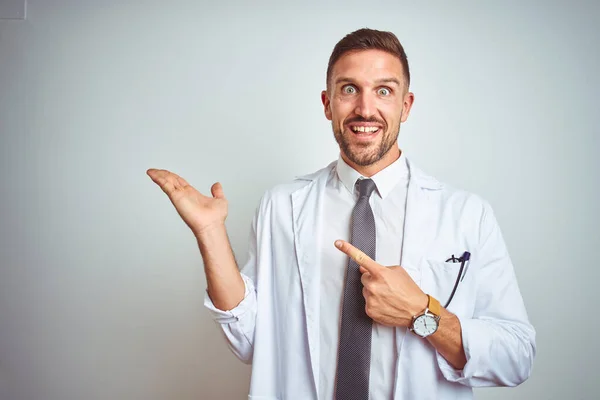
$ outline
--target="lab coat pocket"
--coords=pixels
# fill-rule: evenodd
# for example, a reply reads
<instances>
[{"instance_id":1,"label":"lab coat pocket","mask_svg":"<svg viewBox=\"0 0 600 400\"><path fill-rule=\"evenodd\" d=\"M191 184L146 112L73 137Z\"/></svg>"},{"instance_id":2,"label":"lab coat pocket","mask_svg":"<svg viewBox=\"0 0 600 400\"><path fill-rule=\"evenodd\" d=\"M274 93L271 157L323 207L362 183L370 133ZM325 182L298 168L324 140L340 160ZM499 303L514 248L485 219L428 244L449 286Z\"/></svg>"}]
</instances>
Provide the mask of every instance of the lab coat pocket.
<instances>
[{"instance_id":1,"label":"lab coat pocket","mask_svg":"<svg viewBox=\"0 0 600 400\"><path fill-rule=\"evenodd\" d=\"M459 316L468 317L472 316L474 308L474 289L472 271L469 271L469 261L466 263L462 273L462 280L459 280L456 290L449 305L446 307L458 278L461 263L444 262L437 260L426 259L423 266L422 289L424 292L434 297L451 312Z\"/></svg>"}]
</instances>

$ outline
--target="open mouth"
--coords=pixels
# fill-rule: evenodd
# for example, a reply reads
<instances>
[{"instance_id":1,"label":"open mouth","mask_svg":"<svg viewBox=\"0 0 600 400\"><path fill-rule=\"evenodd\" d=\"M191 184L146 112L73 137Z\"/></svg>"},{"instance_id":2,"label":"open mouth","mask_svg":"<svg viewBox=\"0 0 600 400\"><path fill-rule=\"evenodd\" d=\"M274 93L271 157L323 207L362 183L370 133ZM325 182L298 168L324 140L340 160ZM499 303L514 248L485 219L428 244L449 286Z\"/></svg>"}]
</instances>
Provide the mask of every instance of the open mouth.
<instances>
[{"instance_id":1,"label":"open mouth","mask_svg":"<svg viewBox=\"0 0 600 400\"><path fill-rule=\"evenodd\" d=\"M356 133L375 133L381 128L372 126L373 127L358 126L355 126L351 127L351 130Z\"/></svg>"},{"instance_id":2,"label":"open mouth","mask_svg":"<svg viewBox=\"0 0 600 400\"><path fill-rule=\"evenodd\" d=\"M349 126L349 130L353 133L356 138L363 140L369 140L377 136L380 131L382 130L380 126L376 126L353 125Z\"/></svg>"}]
</instances>

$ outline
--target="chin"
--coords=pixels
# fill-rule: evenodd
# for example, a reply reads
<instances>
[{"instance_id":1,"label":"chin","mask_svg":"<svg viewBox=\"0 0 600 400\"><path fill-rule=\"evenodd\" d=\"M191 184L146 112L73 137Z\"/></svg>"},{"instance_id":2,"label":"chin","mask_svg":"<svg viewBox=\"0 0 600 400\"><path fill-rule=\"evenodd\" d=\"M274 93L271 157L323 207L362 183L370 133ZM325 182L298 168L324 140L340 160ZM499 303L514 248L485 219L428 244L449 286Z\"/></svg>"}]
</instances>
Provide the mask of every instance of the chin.
<instances>
[{"instance_id":1,"label":"chin","mask_svg":"<svg viewBox=\"0 0 600 400\"><path fill-rule=\"evenodd\" d=\"M351 152L348 154L346 154L346 157L355 164L361 166L368 166L373 164L380 160L381 158L371 152L366 154L362 153L357 154L356 152Z\"/></svg>"}]
</instances>

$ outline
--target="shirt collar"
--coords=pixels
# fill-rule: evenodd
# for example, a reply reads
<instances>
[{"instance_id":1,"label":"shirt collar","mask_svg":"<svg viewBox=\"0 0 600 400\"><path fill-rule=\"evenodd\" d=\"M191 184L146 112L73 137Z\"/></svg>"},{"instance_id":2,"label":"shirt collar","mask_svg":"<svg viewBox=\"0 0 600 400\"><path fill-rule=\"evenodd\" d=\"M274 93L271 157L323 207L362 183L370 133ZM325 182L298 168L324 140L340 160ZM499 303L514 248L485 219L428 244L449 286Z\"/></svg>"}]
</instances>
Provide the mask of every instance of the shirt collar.
<instances>
[{"instance_id":1,"label":"shirt collar","mask_svg":"<svg viewBox=\"0 0 600 400\"><path fill-rule=\"evenodd\" d=\"M371 177L370 177L375 183L379 194L383 200L394 188L397 184L403 181L407 183L409 176L409 171L403 151L399 158L390 165ZM357 180L366 178L346 163L340 155L338 159L336 168L338 177L349 192L355 194L355 184Z\"/></svg>"}]
</instances>

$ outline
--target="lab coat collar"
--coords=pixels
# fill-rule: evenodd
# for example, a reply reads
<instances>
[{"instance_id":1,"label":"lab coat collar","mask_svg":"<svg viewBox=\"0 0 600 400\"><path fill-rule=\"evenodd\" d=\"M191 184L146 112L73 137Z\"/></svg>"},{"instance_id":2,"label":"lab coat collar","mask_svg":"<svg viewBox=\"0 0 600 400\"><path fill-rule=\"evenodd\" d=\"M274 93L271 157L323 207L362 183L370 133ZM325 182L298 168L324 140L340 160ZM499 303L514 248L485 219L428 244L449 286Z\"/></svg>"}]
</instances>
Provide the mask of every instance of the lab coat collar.
<instances>
[{"instance_id":1,"label":"lab coat collar","mask_svg":"<svg viewBox=\"0 0 600 400\"><path fill-rule=\"evenodd\" d=\"M405 158L411 180L414 184L423 189L438 190L443 188L443 184L433 177L428 175L421 170L407 157ZM330 163L327 167L313 173L297 177L296 180L303 180L312 181L318 178L319 176L324 174L328 176L328 173L337 165L338 161L335 161ZM358 176L360 176L357 172Z\"/></svg>"},{"instance_id":2,"label":"lab coat collar","mask_svg":"<svg viewBox=\"0 0 600 400\"><path fill-rule=\"evenodd\" d=\"M436 190L442 189L444 185L435 178L425 173L421 170L415 165L408 158L406 159L410 175L410 180L416 185L423 189Z\"/></svg>"}]
</instances>

